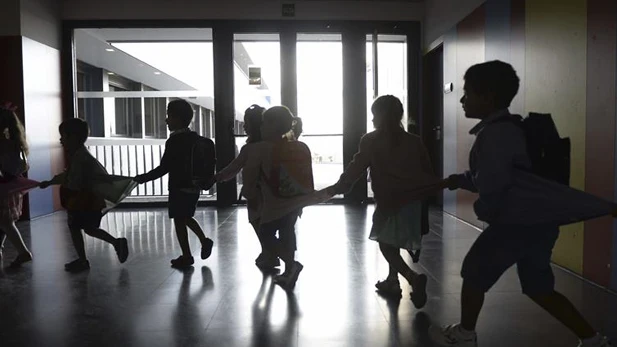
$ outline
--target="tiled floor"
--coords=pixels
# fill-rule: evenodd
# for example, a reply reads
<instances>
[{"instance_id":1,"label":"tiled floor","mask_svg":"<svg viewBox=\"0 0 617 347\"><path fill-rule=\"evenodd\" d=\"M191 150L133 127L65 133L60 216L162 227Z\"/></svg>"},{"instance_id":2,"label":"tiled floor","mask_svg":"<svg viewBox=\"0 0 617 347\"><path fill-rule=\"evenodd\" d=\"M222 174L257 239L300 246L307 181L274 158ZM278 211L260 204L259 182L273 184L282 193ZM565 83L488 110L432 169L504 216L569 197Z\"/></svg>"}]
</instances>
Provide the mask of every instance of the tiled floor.
<instances>
[{"instance_id":1,"label":"tiled floor","mask_svg":"<svg viewBox=\"0 0 617 347\"><path fill-rule=\"evenodd\" d=\"M118 210L106 216L103 224L111 233L128 237L131 254L126 264L119 264L112 248L99 241L87 238L87 250L92 267L88 273L66 274L62 265L75 257L62 212L20 226L35 257L34 262L17 271L2 270L0 277L0 346L226 346L317 346L378 346L430 346L426 331L430 323L453 323L459 318L460 262L478 232L448 216L432 213L432 233L425 238L421 262L413 268L429 274L429 302L423 311L415 310L408 298L408 286L401 301L388 302L374 292L374 283L386 275L387 267L374 242L367 240L373 207L319 206L308 208L297 226L299 250L296 257L306 266L292 294L272 284L271 275L263 274L252 264L259 247L244 208L220 210L209 208L199 210L196 216L216 243L211 259L197 262L192 271L182 272L169 268L169 260L180 252L165 210L132 211ZM478 328L480 346L518 346L577 346L576 338L520 293L516 272L512 268L488 295ZM594 325L613 338L617 338L617 297L556 269L557 287L577 304ZM15 256L11 245L6 245L4 266ZM194 252L199 252L197 238L191 238Z\"/></svg>"}]
</instances>

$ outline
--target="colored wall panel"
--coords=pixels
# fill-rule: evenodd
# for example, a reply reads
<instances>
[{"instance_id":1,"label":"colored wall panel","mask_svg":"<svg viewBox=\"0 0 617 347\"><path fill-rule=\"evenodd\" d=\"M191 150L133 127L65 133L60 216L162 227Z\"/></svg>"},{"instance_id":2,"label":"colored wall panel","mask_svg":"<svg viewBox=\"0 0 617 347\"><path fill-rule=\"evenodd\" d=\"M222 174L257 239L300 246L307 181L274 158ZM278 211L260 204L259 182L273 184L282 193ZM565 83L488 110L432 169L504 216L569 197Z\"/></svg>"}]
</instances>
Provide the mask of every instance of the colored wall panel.
<instances>
[{"instance_id":1,"label":"colored wall panel","mask_svg":"<svg viewBox=\"0 0 617 347\"><path fill-rule=\"evenodd\" d=\"M585 185L585 132L586 91L587 19L586 0L563 0L557 7L553 0L535 0L526 2L526 73L525 110L552 113L562 136L570 137L572 144L572 160L571 185L576 188L583 189ZM563 228L553 254L553 261L581 274L583 266L583 224L577 224Z\"/></svg>"},{"instance_id":2,"label":"colored wall panel","mask_svg":"<svg viewBox=\"0 0 617 347\"><path fill-rule=\"evenodd\" d=\"M588 21L587 44L587 96L585 174L585 187L587 192L610 200L614 197L615 151L615 70L617 34L617 3L613 1L593 0L588 0L587 5ZM611 272L610 268L613 232L612 227L613 221L611 216L586 222L584 236L584 262L583 273L585 277L603 286L609 286Z\"/></svg>"},{"instance_id":3,"label":"colored wall panel","mask_svg":"<svg viewBox=\"0 0 617 347\"><path fill-rule=\"evenodd\" d=\"M444 99L443 140L444 176L459 172L457 165L457 111L460 107L458 95L455 91L444 95ZM457 39L457 34L456 29L452 29L448 33L444 35L443 52L443 69L444 83L453 83L458 88L457 84L459 80L456 65ZM443 208L447 212L457 216L457 193L454 191L445 190Z\"/></svg>"},{"instance_id":4,"label":"colored wall panel","mask_svg":"<svg viewBox=\"0 0 617 347\"><path fill-rule=\"evenodd\" d=\"M62 169L62 154L59 142L58 126L61 122L62 118L60 93L60 54L58 50L24 37L22 40L23 48L24 111L27 135L30 146L30 166L29 177L35 180L47 180ZM35 189L30 192L30 212L32 218L54 212L58 206L53 189Z\"/></svg>"},{"instance_id":5,"label":"colored wall panel","mask_svg":"<svg viewBox=\"0 0 617 347\"><path fill-rule=\"evenodd\" d=\"M485 9L482 5L457 25L457 35L456 58L457 79L455 85L455 90L459 100L463 96L464 74L467 69L473 65L484 61L485 49ZM470 119L466 119L462 108L459 103L457 110L457 164L458 172L462 172L469 168L468 161L469 152L474 141L475 137L469 134L469 130L479 121ZM457 193L457 216L462 219L479 227L482 227L482 223L477 220L473 207L473 202L477 199L477 195L460 189Z\"/></svg>"}]
</instances>

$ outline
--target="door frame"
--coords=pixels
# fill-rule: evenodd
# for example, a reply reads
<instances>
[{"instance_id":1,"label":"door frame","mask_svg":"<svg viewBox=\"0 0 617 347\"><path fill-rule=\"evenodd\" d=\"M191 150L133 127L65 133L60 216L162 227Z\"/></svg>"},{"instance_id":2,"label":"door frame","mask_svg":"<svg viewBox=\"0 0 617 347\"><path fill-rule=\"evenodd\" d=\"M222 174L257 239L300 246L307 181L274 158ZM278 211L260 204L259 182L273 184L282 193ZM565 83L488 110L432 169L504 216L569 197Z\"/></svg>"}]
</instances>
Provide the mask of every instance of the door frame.
<instances>
[{"instance_id":1,"label":"door frame","mask_svg":"<svg viewBox=\"0 0 617 347\"><path fill-rule=\"evenodd\" d=\"M343 20L121 20L63 20L62 26L61 71L63 119L75 118L77 111L76 99L74 29L104 28L211 28L213 33L214 69L215 137L217 145L217 170L221 169L235 158L235 137L233 131L234 110L233 59L233 33L279 33L281 40L281 76L285 92L281 96L283 103L289 103L288 107L295 113L297 106L295 71L295 35L299 32L330 33L340 33L343 37L343 94L344 116L343 153L345 167L351 160L353 155L357 149L359 137L363 126L366 133L366 111L358 113L361 109L366 110L366 99L363 105L355 107L350 111L350 95L359 91L358 85L359 77L346 67L345 61L350 61L358 50L346 49L347 43L355 39L357 44L359 31L366 35L375 33L405 35L407 39L407 110L409 119L421 124L420 107L421 26L419 21L365 21ZM235 179L225 183L217 183L217 201L200 201L200 205L209 205L228 206L239 202ZM366 202L366 178L364 183L358 182L355 189L342 200L342 202ZM354 64L356 73L360 64ZM363 184L364 192L357 187ZM365 87L366 78L360 85ZM366 59L363 53L361 60Z\"/></svg>"}]
</instances>

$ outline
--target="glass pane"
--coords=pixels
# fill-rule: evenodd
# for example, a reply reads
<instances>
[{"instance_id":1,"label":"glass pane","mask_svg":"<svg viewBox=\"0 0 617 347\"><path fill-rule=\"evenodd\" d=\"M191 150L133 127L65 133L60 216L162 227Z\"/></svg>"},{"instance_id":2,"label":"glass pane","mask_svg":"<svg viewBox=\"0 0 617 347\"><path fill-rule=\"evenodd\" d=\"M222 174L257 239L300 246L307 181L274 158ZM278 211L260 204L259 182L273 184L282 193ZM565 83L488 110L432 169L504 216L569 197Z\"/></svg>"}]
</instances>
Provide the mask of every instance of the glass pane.
<instances>
[{"instance_id":1,"label":"glass pane","mask_svg":"<svg viewBox=\"0 0 617 347\"><path fill-rule=\"evenodd\" d=\"M407 102L407 51L406 36L396 35L378 35L378 89L379 95L383 95L388 94L396 96L402 103L404 107L404 113L402 123L406 130L408 129Z\"/></svg>"},{"instance_id":2,"label":"glass pane","mask_svg":"<svg viewBox=\"0 0 617 347\"><path fill-rule=\"evenodd\" d=\"M235 150L236 156L238 155L244 145L246 144L247 136L236 136L235 139ZM236 179L238 196L239 196L243 185L243 181L242 172L241 172L237 175ZM245 200L243 196L240 200Z\"/></svg>"},{"instance_id":3,"label":"glass pane","mask_svg":"<svg viewBox=\"0 0 617 347\"><path fill-rule=\"evenodd\" d=\"M74 33L75 43L78 117L87 120L91 129L91 136L87 144L91 152L112 174L125 175L136 175L150 170L158 165L165 148L165 141L169 135L165 120L167 103L175 99L183 99L190 103L194 111L194 117L190 127L202 135L214 139L213 58L211 29L108 29L77 29ZM153 201L167 199L167 176L135 188L129 199ZM216 199L216 193L214 189L202 195L202 199Z\"/></svg>"},{"instance_id":4,"label":"glass pane","mask_svg":"<svg viewBox=\"0 0 617 347\"><path fill-rule=\"evenodd\" d=\"M317 135L332 134L338 135L343 133L342 64L342 43L340 34L298 34L297 51L297 64L298 116L302 118L304 133Z\"/></svg>"},{"instance_id":5,"label":"glass pane","mask_svg":"<svg viewBox=\"0 0 617 347\"><path fill-rule=\"evenodd\" d=\"M281 104L280 41L278 34L235 34L233 47L234 61L234 84L235 106L235 118L233 126L236 137L236 151L236 157L247 139L244 129L244 111L253 104L266 108ZM242 173L237 176L237 191L240 192L242 187Z\"/></svg>"},{"instance_id":6,"label":"glass pane","mask_svg":"<svg viewBox=\"0 0 617 347\"><path fill-rule=\"evenodd\" d=\"M234 124L234 135L246 135L243 128L244 122L244 111L253 104L266 108L281 104L280 48L279 34L235 34L233 47L234 61L234 89L236 118Z\"/></svg>"},{"instance_id":7,"label":"glass pane","mask_svg":"<svg viewBox=\"0 0 617 347\"><path fill-rule=\"evenodd\" d=\"M317 190L325 188L337 182L344 169L342 144L343 146L343 136L301 136L299 140L303 142L310 148L313 160L313 172L315 188Z\"/></svg>"}]
</instances>

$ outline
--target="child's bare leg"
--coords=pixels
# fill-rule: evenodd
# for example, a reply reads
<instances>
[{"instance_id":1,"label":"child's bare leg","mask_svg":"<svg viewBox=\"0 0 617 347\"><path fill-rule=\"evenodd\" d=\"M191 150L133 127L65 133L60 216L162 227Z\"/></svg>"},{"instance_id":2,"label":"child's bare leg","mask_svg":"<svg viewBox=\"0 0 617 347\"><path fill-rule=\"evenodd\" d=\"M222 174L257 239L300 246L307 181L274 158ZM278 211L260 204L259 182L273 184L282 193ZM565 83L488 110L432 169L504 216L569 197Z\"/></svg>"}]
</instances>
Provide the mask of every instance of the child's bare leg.
<instances>
[{"instance_id":1,"label":"child's bare leg","mask_svg":"<svg viewBox=\"0 0 617 347\"><path fill-rule=\"evenodd\" d=\"M189 243L188 239L187 226L187 218L174 218L174 223L176 231L177 238L182 251L182 255L185 257L191 257L191 252Z\"/></svg>"},{"instance_id":2,"label":"child's bare leg","mask_svg":"<svg viewBox=\"0 0 617 347\"><path fill-rule=\"evenodd\" d=\"M200 241L203 246L207 239L205 235L203 230L195 218L191 217L186 220L186 226L193 231Z\"/></svg>"},{"instance_id":3,"label":"child's bare leg","mask_svg":"<svg viewBox=\"0 0 617 347\"><path fill-rule=\"evenodd\" d=\"M87 260L85 252L85 248L83 236L81 230L81 229L74 227L70 227L70 232L74 247L79 258L79 259L83 260Z\"/></svg>"},{"instance_id":4,"label":"child's bare leg","mask_svg":"<svg viewBox=\"0 0 617 347\"><path fill-rule=\"evenodd\" d=\"M4 231L4 233L8 239L14 246L20 255L30 254L30 253L24 242L22 237L14 222L12 221L0 221L0 229Z\"/></svg>"},{"instance_id":5,"label":"child's bare leg","mask_svg":"<svg viewBox=\"0 0 617 347\"><path fill-rule=\"evenodd\" d=\"M113 245L116 245L118 239L109 234L108 232L104 230L99 228L94 228L96 229L90 229L84 230L85 233L90 236L104 241Z\"/></svg>"}]
</instances>

